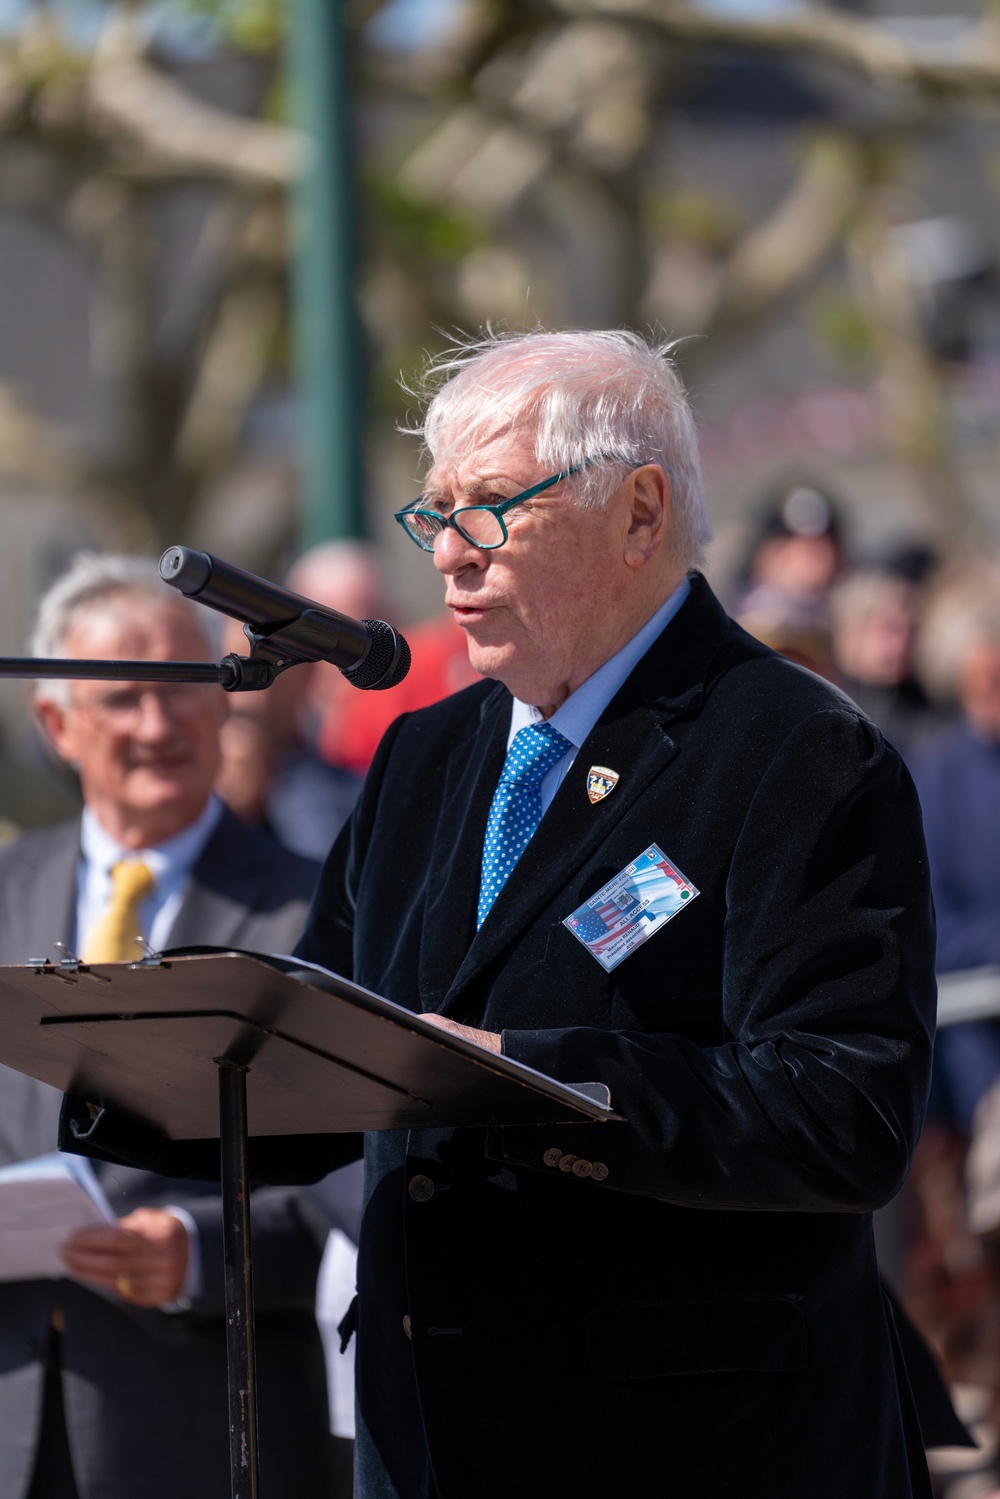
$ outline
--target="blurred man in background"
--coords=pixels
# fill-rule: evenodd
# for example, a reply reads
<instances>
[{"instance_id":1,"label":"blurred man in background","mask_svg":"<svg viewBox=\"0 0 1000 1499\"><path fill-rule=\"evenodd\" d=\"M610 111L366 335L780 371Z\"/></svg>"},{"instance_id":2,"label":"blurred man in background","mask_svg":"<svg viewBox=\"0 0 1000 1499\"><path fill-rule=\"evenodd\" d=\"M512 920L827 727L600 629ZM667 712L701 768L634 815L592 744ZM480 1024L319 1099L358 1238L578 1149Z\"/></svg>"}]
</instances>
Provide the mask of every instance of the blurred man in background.
<instances>
[{"instance_id":1,"label":"blurred man in background","mask_svg":"<svg viewBox=\"0 0 1000 1499\"><path fill-rule=\"evenodd\" d=\"M5 1499L215 1499L229 1488L220 1196L216 1188L98 1164L96 1170L119 1222L77 1231L61 1248L70 1279L0 1284L0 1491ZM212 793L227 699L217 686L82 681L39 684L37 714L56 752L78 770L85 807L82 819L27 835L0 853L0 962L11 965L49 954L60 941L92 963L135 959L140 937L156 948L207 943L288 952L299 936L317 869L244 826ZM264 1491L309 1499L334 1492L322 1350L312 1310L316 1279L328 1225L314 1198L296 1189L270 1188L254 1193L253 1212ZM161 584L155 564L133 558L82 556L42 601L32 647L38 657L216 660L218 644L205 632L212 618ZM55 1148L60 1096L53 1088L0 1067L0 1164L36 1157Z\"/></svg>"},{"instance_id":2,"label":"blurred man in background","mask_svg":"<svg viewBox=\"0 0 1000 1499\"><path fill-rule=\"evenodd\" d=\"M939 697L950 691L962 712L956 729L915 761L914 772L922 804L938 923L938 972L946 973L1000 963L1000 562L960 567L944 580L927 607L921 651L924 675ZM967 1126L984 1091L1000 1073L1000 1029L992 1022L972 1022L943 1031L938 1040L937 1061L958 1121Z\"/></svg>"},{"instance_id":3,"label":"blurred man in background","mask_svg":"<svg viewBox=\"0 0 1000 1499\"><path fill-rule=\"evenodd\" d=\"M322 861L352 810L361 786L361 776L322 760L310 743L308 728L314 672L328 663L295 665L278 676L269 690L235 694L220 734L221 762L215 789L227 806L249 824L264 831L283 846L305 857ZM239 623L226 620L222 639L223 651L246 655L248 645ZM363 695L342 680L342 685L356 696Z\"/></svg>"},{"instance_id":4,"label":"blurred man in background","mask_svg":"<svg viewBox=\"0 0 1000 1499\"><path fill-rule=\"evenodd\" d=\"M355 619L389 617L395 624L387 597L387 580L379 552L369 543L354 540L322 543L303 554L292 566L285 579L288 589ZM309 680L300 705L302 732L310 746L323 736L322 753L327 762L354 769L350 754L338 753L338 732L350 736L350 724L376 694L358 693L332 664L321 662L305 669Z\"/></svg>"},{"instance_id":5,"label":"blurred man in background","mask_svg":"<svg viewBox=\"0 0 1000 1499\"><path fill-rule=\"evenodd\" d=\"M842 686L873 720L907 760L942 727L943 717L933 706L915 673L914 654L923 591L915 580L885 566L858 567L844 576L832 589L829 600L832 658Z\"/></svg>"},{"instance_id":6,"label":"blurred man in background","mask_svg":"<svg viewBox=\"0 0 1000 1499\"><path fill-rule=\"evenodd\" d=\"M829 641L828 594L846 561L840 523L832 498L815 483L789 479L772 492L759 519L757 535L749 551L734 612L740 623L754 636L792 660L825 674L829 672Z\"/></svg>"},{"instance_id":7,"label":"blurred man in background","mask_svg":"<svg viewBox=\"0 0 1000 1499\"><path fill-rule=\"evenodd\" d=\"M957 567L941 584L927 609L920 653L925 677L938 696L952 694L962 714L955 729L916 760L914 771L922 803L938 923L938 971L943 974L1000 963L1000 561ZM955 1118L963 1128L972 1128L978 1105L1000 1075L1000 1024L986 1020L956 1025L940 1032L935 1064Z\"/></svg>"}]
</instances>

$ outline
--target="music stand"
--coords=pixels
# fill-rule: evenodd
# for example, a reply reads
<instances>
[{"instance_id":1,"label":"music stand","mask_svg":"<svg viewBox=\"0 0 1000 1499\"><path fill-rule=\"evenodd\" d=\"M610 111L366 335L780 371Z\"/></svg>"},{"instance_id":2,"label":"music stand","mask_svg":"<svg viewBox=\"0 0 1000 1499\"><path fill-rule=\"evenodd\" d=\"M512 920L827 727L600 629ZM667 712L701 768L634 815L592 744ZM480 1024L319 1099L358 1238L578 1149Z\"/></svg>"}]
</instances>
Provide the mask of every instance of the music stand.
<instances>
[{"instance_id":1,"label":"music stand","mask_svg":"<svg viewBox=\"0 0 1000 1499\"><path fill-rule=\"evenodd\" d=\"M232 1485L233 1499L258 1499L248 1143L250 1136L292 1136L380 1129L599 1122L614 1118L607 1089L596 1083L572 1088L438 1028L422 1017L322 969L288 958L203 948L154 955L133 964L86 965L73 958L0 968L0 1061L71 1094L79 1107L68 1123L82 1143L106 1110L125 1111L140 1132L169 1141L220 1139Z\"/></svg>"}]
</instances>

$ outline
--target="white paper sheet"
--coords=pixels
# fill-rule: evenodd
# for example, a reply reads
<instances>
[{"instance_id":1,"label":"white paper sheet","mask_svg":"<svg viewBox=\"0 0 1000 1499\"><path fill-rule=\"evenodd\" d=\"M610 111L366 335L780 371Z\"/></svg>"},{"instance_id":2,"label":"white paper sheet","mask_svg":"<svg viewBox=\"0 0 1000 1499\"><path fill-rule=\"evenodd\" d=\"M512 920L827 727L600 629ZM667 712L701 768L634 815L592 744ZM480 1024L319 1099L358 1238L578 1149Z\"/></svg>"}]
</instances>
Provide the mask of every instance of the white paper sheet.
<instances>
[{"instance_id":1,"label":"white paper sheet","mask_svg":"<svg viewBox=\"0 0 1000 1499\"><path fill-rule=\"evenodd\" d=\"M67 1273L57 1252L69 1235L78 1228L116 1221L88 1160L55 1152L0 1169L0 1281L62 1277Z\"/></svg>"},{"instance_id":2,"label":"white paper sheet","mask_svg":"<svg viewBox=\"0 0 1000 1499\"><path fill-rule=\"evenodd\" d=\"M335 1436L355 1438L354 1375L356 1339L352 1338L345 1352L341 1354L338 1326L348 1309L356 1291L358 1249L340 1229L334 1229L329 1234L318 1276L316 1296L316 1318L323 1342L326 1363L331 1431Z\"/></svg>"}]
</instances>

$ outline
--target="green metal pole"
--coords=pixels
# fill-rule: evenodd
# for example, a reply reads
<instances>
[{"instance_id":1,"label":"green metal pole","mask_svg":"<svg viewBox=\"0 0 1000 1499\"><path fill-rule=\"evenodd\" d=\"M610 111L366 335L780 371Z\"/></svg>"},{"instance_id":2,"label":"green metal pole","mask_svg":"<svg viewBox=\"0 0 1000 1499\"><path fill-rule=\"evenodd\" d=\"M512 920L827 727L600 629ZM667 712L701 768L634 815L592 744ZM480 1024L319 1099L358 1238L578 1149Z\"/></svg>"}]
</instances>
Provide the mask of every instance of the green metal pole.
<instances>
[{"instance_id":1,"label":"green metal pole","mask_svg":"<svg viewBox=\"0 0 1000 1499\"><path fill-rule=\"evenodd\" d=\"M291 83L299 127L309 137L310 158L298 192L296 250L293 274L295 360L299 393L301 481L300 535L303 547L325 540L358 537L365 535L363 446L365 373L355 298L355 221L351 105L348 43L340 0L293 0L290 47Z\"/></svg>"}]
</instances>

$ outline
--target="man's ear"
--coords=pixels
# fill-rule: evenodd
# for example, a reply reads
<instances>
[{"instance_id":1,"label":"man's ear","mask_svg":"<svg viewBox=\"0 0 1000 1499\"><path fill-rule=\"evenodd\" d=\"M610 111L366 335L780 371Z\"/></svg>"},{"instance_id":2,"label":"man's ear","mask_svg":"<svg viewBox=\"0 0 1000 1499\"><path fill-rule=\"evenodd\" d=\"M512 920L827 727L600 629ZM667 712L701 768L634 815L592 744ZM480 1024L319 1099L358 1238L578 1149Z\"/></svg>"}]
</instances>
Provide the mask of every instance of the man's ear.
<instances>
[{"instance_id":1,"label":"man's ear","mask_svg":"<svg viewBox=\"0 0 1000 1499\"><path fill-rule=\"evenodd\" d=\"M669 478L660 465L648 464L633 471L629 478L629 525L625 537L623 557L627 566L637 569L649 562L665 543L669 524L671 493Z\"/></svg>"},{"instance_id":2,"label":"man's ear","mask_svg":"<svg viewBox=\"0 0 1000 1499\"><path fill-rule=\"evenodd\" d=\"M34 714L50 744L60 758L70 764L75 762L77 754L75 736L69 728L65 708L60 704L50 699L41 699L34 702Z\"/></svg>"}]
</instances>

